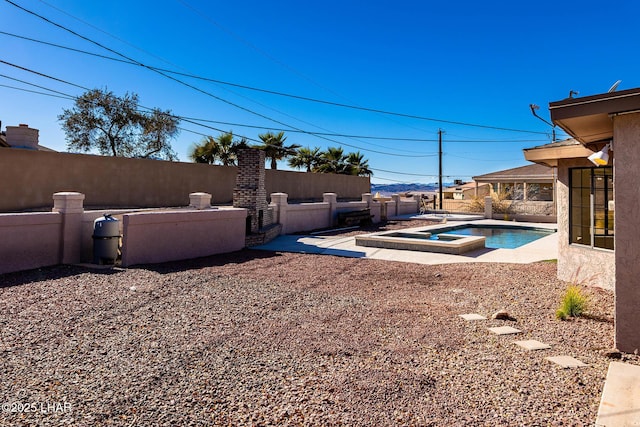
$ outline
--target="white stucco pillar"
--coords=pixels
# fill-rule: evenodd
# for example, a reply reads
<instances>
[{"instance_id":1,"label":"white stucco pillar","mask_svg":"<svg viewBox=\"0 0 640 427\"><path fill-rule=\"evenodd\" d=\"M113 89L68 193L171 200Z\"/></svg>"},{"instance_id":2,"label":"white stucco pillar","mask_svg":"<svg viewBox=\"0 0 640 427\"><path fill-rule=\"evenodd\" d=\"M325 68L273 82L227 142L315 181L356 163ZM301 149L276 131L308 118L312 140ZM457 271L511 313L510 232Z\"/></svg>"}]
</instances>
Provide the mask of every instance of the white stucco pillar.
<instances>
[{"instance_id":1,"label":"white stucco pillar","mask_svg":"<svg viewBox=\"0 0 640 427\"><path fill-rule=\"evenodd\" d=\"M287 217L288 205L288 194L284 193L271 193L270 197L271 199L271 203L274 207L274 222L281 225L281 234L285 234L286 232Z\"/></svg>"},{"instance_id":2,"label":"white stucco pillar","mask_svg":"<svg viewBox=\"0 0 640 427\"><path fill-rule=\"evenodd\" d=\"M337 205L337 194L335 193L323 193L323 202L329 204L329 224L335 224Z\"/></svg>"},{"instance_id":3,"label":"white stucco pillar","mask_svg":"<svg viewBox=\"0 0 640 427\"><path fill-rule=\"evenodd\" d=\"M484 215L485 219L492 219L493 214L492 213L492 197L490 196L485 196L484 201L485 202Z\"/></svg>"},{"instance_id":4,"label":"white stucco pillar","mask_svg":"<svg viewBox=\"0 0 640 427\"><path fill-rule=\"evenodd\" d=\"M61 256L60 263L65 264L72 264L79 263L81 259L82 227L82 217L84 212L83 203L85 195L78 192L59 192L53 194L54 205L52 211L62 214L61 251Z\"/></svg>"},{"instance_id":5,"label":"white stucco pillar","mask_svg":"<svg viewBox=\"0 0 640 427\"><path fill-rule=\"evenodd\" d=\"M395 213L394 211L394 216L398 216L400 211L400 204L401 196L398 194L392 194L391 199L392 197Z\"/></svg>"},{"instance_id":6,"label":"white stucco pillar","mask_svg":"<svg viewBox=\"0 0 640 427\"><path fill-rule=\"evenodd\" d=\"M211 194L202 192L189 193L190 202L189 206L199 210L211 208L211 198L212 198Z\"/></svg>"}]
</instances>

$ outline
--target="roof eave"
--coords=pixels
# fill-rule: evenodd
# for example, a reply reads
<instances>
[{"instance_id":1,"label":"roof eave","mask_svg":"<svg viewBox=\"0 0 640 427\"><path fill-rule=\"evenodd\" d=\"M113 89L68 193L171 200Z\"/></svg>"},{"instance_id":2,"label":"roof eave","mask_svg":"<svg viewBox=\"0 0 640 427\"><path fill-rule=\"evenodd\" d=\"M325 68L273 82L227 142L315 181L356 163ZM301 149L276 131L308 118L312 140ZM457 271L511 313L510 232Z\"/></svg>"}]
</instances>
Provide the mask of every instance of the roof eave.
<instances>
[{"instance_id":1,"label":"roof eave","mask_svg":"<svg viewBox=\"0 0 640 427\"><path fill-rule=\"evenodd\" d=\"M586 158L594 152L582 145L574 145L572 146L548 147L525 149L523 150L525 159L532 162L552 167L557 167L559 159L578 158Z\"/></svg>"},{"instance_id":2,"label":"roof eave","mask_svg":"<svg viewBox=\"0 0 640 427\"><path fill-rule=\"evenodd\" d=\"M557 125L574 138L584 145L594 144L611 140L613 136L613 126L612 115L636 111L640 111L640 87L623 91L601 94L585 97L567 99L550 103L549 108L552 122Z\"/></svg>"}]
</instances>

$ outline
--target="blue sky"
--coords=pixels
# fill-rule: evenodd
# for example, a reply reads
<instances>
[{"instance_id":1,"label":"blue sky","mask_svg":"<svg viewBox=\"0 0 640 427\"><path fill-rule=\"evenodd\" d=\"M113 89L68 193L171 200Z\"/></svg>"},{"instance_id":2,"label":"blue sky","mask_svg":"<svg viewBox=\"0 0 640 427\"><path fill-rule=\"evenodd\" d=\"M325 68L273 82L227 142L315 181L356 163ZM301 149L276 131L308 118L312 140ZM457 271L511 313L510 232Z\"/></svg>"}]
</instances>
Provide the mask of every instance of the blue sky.
<instances>
[{"instance_id":1,"label":"blue sky","mask_svg":"<svg viewBox=\"0 0 640 427\"><path fill-rule=\"evenodd\" d=\"M540 104L539 114L548 120L548 103L566 98L572 89L584 96L605 92L618 79L622 80L619 90L640 87L637 24L640 3L628 0L613 3L590 1L393 1L209 1L187 0L131 1L11 0L21 6L143 64L165 68L226 82L326 101L440 120L485 126L471 126L362 111L296 99L183 77L178 78L202 91L196 91L142 67L107 60L0 34L0 59L83 87L108 89L118 95L138 93L141 105L171 110L176 115L219 122L207 125L258 141L258 133L284 129L290 143L313 147L341 146L347 151L362 151L374 172L373 183L437 181L437 131L443 129L443 161L445 180L460 179L526 164L521 149L550 142L551 127L531 115L529 104ZM3 127L25 123L40 129L40 144L62 151L67 147L57 116L74 102L7 87L46 92L6 76L78 97L84 90L0 63L0 119ZM114 54L0 0L0 31L114 57ZM171 143L182 161L188 161L188 148L205 134L218 135L219 131L183 122L181 134ZM344 135L319 137L308 132ZM516 129L524 132L506 131L487 127Z\"/></svg>"}]
</instances>

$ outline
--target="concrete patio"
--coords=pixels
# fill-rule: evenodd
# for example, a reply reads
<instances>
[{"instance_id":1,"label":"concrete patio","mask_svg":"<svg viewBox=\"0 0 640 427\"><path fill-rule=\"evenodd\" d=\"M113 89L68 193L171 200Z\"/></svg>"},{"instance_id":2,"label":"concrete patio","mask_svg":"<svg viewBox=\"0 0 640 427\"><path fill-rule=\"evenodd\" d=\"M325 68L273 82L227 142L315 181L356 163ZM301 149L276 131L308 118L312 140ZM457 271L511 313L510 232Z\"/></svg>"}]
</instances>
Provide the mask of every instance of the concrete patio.
<instances>
[{"instance_id":1,"label":"concrete patio","mask_svg":"<svg viewBox=\"0 0 640 427\"><path fill-rule=\"evenodd\" d=\"M486 248L468 252L462 255L454 255L438 253L423 252L356 246L355 237L310 235L283 235L265 245L254 247L254 249L285 252L305 253L329 255L359 258L365 258L433 265L438 264L482 262L487 263L517 263L524 264L557 258L558 237L556 232L547 236L515 249L494 249ZM477 221L459 221L455 225L470 223L492 225L514 225L514 222L494 220L481 220ZM519 222L517 225L553 229L557 228L555 224L530 223ZM438 224L431 227L437 228L442 226Z\"/></svg>"}]
</instances>

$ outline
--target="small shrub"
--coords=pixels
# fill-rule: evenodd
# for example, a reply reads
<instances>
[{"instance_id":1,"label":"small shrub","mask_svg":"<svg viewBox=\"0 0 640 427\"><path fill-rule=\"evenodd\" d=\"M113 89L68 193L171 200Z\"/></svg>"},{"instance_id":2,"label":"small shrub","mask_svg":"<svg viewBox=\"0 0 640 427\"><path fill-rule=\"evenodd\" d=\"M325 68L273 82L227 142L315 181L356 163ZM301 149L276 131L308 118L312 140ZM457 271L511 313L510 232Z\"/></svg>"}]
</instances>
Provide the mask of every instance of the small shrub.
<instances>
[{"instance_id":1,"label":"small shrub","mask_svg":"<svg viewBox=\"0 0 640 427\"><path fill-rule=\"evenodd\" d=\"M556 317L561 320L565 320L568 317L577 317L583 314L586 310L588 302L587 296L583 294L582 289L576 285L570 285L567 289L562 299L560 307L556 312Z\"/></svg>"},{"instance_id":2,"label":"small shrub","mask_svg":"<svg viewBox=\"0 0 640 427\"><path fill-rule=\"evenodd\" d=\"M503 214L511 213L512 201L508 198L510 197L509 193L503 191L499 193L493 192L491 193L492 205L492 210L494 213ZM468 211L473 212L484 212L485 206L485 196L478 196L480 197L475 197L468 202L467 207Z\"/></svg>"}]
</instances>

